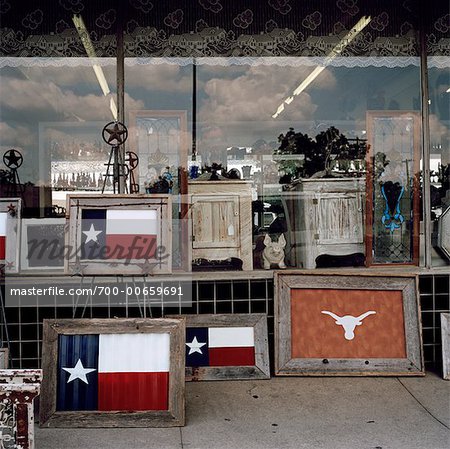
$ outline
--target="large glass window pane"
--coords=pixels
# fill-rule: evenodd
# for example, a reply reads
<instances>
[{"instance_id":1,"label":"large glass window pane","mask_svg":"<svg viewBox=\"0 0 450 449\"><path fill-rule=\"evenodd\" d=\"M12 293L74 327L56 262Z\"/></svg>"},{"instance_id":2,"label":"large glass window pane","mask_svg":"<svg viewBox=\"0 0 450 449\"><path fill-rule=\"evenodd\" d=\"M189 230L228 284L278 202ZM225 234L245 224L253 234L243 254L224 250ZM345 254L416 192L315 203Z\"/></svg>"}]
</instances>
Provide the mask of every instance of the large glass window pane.
<instances>
[{"instance_id":1,"label":"large glass window pane","mask_svg":"<svg viewBox=\"0 0 450 449\"><path fill-rule=\"evenodd\" d=\"M365 228L366 170L365 162L369 124L366 117L368 111L380 111L395 116L407 111L416 116L420 109L420 75L418 58L380 58L374 61L367 58L291 58L280 61L275 58L246 59L245 63L221 59L197 60L197 164L209 169L219 163L224 172L238 171L240 178L250 181L253 191L253 244L255 248L254 268L263 268L264 235L269 234L276 243L282 234L287 243L285 249L287 263L292 266L311 268L319 266L359 265L364 263L367 235L374 232ZM390 146L375 151L384 155L385 173L378 181L380 186L389 181L395 183L394 172L408 166L411 179L418 176L410 157L397 162L398 149L391 140ZM392 230L377 225L378 232L387 232L384 263L412 262L410 255L398 258L392 245ZM403 231L409 241L413 231L411 221L403 225ZM382 206L383 196L379 195L371 204ZM405 209L405 214L410 218L413 212ZM201 179L209 179L210 175L202 174ZM418 227L414 231L417 240Z\"/></svg>"},{"instance_id":2,"label":"large glass window pane","mask_svg":"<svg viewBox=\"0 0 450 449\"><path fill-rule=\"evenodd\" d=\"M64 59L54 58L11 58L0 67L0 146L2 154L13 149L23 157L23 163L16 171L21 184L25 184L25 214L35 216L49 215L51 205L65 207L66 192L102 190L104 178L110 147L102 139L103 125L117 119L116 88L116 66L114 58L94 62L88 58ZM10 160L6 157L2 170L2 196L10 195L13 188L9 180L11 169ZM126 103L128 107L140 107L140 101L127 96ZM108 182L105 190L111 190Z\"/></svg>"}]
</instances>

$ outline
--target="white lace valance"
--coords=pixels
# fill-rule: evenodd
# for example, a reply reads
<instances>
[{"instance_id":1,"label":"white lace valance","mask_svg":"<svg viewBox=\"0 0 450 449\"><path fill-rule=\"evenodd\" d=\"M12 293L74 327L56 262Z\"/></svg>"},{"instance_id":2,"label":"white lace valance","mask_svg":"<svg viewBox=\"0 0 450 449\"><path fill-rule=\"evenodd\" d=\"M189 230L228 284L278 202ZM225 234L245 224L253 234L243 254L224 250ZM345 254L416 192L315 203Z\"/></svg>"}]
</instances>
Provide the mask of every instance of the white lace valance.
<instances>
[{"instance_id":1,"label":"white lace valance","mask_svg":"<svg viewBox=\"0 0 450 449\"><path fill-rule=\"evenodd\" d=\"M420 66L420 57L375 57L336 57L332 58L328 57L211 57L189 58L125 58L125 62L126 66L147 65L172 64L182 66L186 66L194 63L198 65L225 66L244 65L258 66L256 65L269 66L273 65L294 67L303 66L324 66L347 67L393 67Z\"/></svg>"},{"instance_id":2,"label":"white lace valance","mask_svg":"<svg viewBox=\"0 0 450 449\"><path fill-rule=\"evenodd\" d=\"M0 57L0 67L77 67L82 66L91 67L95 65L102 66L116 66L116 58L98 58L76 57L69 57L65 58L61 57Z\"/></svg>"},{"instance_id":3,"label":"white lace valance","mask_svg":"<svg viewBox=\"0 0 450 449\"><path fill-rule=\"evenodd\" d=\"M254 66L260 65L269 66L273 65L294 67L301 66L310 66L355 67L385 67L392 68L399 67L420 66L420 57L375 57L337 57L333 58L321 57L218 57L184 58L159 57L155 58L125 58L125 66L154 65L168 64L182 66L187 66L191 64L217 66L249 65ZM48 57L0 57L0 67L77 67L82 66L91 67L95 65L102 66L116 66L116 58L92 58L76 57L70 58ZM430 56L428 60L428 67L445 69L450 67L450 56Z\"/></svg>"}]
</instances>

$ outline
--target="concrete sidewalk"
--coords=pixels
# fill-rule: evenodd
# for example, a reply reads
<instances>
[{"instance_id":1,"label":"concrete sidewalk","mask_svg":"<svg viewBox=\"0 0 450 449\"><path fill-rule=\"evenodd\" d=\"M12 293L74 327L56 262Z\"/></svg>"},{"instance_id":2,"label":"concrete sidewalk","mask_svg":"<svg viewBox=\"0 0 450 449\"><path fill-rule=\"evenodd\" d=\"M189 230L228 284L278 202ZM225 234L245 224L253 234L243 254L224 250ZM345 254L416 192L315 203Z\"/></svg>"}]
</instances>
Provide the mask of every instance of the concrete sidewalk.
<instances>
[{"instance_id":1,"label":"concrete sidewalk","mask_svg":"<svg viewBox=\"0 0 450 449\"><path fill-rule=\"evenodd\" d=\"M36 449L226 449L322 449L448 449L450 445L450 382L442 380L431 372L424 378L276 378L265 381L246 381L187 383L186 402L187 422L185 428L155 429L36 429Z\"/></svg>"}]
</instances>

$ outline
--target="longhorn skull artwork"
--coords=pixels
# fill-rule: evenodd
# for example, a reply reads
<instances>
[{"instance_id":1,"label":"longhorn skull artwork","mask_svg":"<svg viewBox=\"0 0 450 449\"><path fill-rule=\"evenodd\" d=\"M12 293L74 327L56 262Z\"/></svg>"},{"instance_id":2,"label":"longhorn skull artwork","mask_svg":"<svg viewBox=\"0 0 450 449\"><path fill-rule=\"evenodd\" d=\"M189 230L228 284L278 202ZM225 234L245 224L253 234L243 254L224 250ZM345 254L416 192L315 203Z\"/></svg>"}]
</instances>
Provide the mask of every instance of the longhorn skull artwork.
<instances>
[{"instance_id":1,"label":"longhorn skull artwork","mask_svg":"<svg viewBox=\"0 0 450 449\"><path fill-rule=\"evenodd\" d=\"M368 316L377 313L374 311L368 311L357 317L352 316L348 315L341 317L329 311L321 311L321 313L326 314L330 316L335 319L336 324L343 326L345 332L344 337L348 340L353 340L355 336L354 331L356 327L362 325L362 320Z\"/></svg>"}]
</instances>

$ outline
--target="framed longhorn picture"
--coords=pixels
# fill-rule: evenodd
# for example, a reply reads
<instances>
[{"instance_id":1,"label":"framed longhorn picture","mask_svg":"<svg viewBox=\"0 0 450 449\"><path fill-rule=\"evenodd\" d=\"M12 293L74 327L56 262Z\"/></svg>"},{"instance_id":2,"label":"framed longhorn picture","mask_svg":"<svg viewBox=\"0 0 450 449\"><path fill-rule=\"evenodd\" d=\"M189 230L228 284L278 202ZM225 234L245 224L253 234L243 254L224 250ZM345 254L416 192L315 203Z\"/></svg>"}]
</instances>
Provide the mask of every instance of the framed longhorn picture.
<instances>
[{"instance_id":1,"label":"framed longhorn picture","mask_svg":"<svg viewBox=\"0 0 450 449\"><path fill-rule=\"evenodd\" d=\"M172 219L171 196L167 194L134 195L67 195L67 209L69 216L69 226L66 245L65 273L75 275L139 275L166 274L172 272Z\"/></svg>"},{"instance_id":2,"label":"framed longhorn picture","mask_svg":"<svg viewBox=\"0 0 450 449\"><path fill-rule=\"evenodd\" d=\"M203 314L201 315L183 315L186 321L186 345L185 349L186 381L217 380L270 379L270 372L268 350L267 318L266 314Z\"/></svg>"},{"instance_id":3,"label":"framed longhorn picture","mask_svg":"<svg viewBox=\"0 0 450 449\"><path fill-rule=\"evenodd\" d=\"M6 274L19 272L19 260L20 238L21 208L22 201L18 198L2 198L0 201L0 267L4 265L4 270Z\"/></svg>"},{"instance_id":4,"label":"framed longhorn picture","mask_svg":"<svg viewBox=\"0 0 450 449\"><path fill-rule=\"evenodd\" d=\"M424 371L417 290L417 278L413 275L394 275L364 270L357 272L283 271L275 274L275 375L393 375L424 375Z\"/></svg>"},{"instance_id":5,"label":"framed longhorn picture","mask_svg":"<svg viewBox=\"0 0 450 449\"><path fill-rule=\"evenodd\" d=\"M43 380L40 405L40 426L45 427L168 427L184 425L184 359L185 325L182 319L71 319L65 320L44 320L43 341Z\"/></svg>"}]
</instances>

